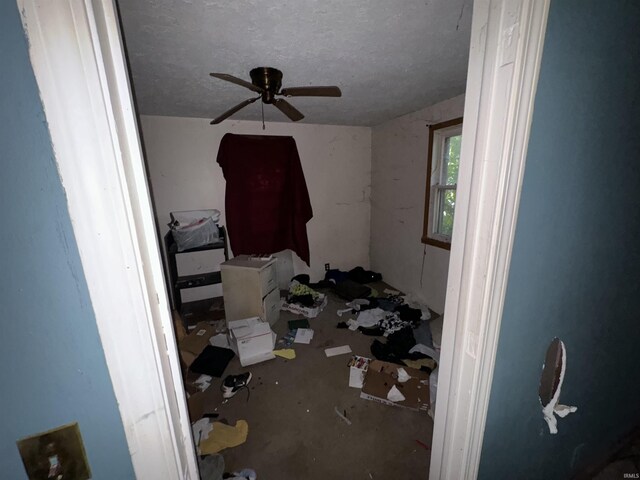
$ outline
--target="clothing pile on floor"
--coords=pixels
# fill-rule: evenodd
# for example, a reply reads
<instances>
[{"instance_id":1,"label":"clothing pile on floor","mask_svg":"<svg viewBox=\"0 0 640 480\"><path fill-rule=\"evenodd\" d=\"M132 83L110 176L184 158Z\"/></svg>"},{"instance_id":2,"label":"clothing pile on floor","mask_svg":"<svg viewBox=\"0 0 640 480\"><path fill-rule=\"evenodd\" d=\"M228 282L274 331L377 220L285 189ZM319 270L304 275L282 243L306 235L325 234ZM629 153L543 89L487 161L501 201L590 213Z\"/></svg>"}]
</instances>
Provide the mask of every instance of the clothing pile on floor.
<instances>
[{"instance_id":1,"label":"clothing pile on floor","mask_svg":"<svg viewBox=\"0 0 640 480\"><path fill-rule=\"evenodd\" d=\"M338 324L339 328L349 328L370 336L385 337L386 341L375 339L371 346L372 355L377 359L428 371L432 371L436 365L437 354L434 348L428 321L431 317L429 310L425 309L414 308L406 303L399 303L399 297L390 296L385 298L358 299L347 304L348 309L337 311L341 316L347 313L356 314L356 318Z\"/></svg>"},{"instance_id":2,"label":"clothing pile on floor","mask_svg":"<svg viewBox=\"0 0 640 480\"><path fill-rule=\"evenodd\" d=\"M293 278L290 283L288 293L280 309L294 313L301 314L308 318L315 318L323 309L327 303L327 298L325 294L316 291L310 284L309 276L302 274Z\"/></svg>"},{"instance_id":3,"label":"clothing pile on floor","mask_svg":"<svg viewBox=\"0 0 640 480\"><path fill-rule=\"evenodd\" d=\"M396 291L386 290L381 294L366 283L383 280L381 274L358 267L348 272L329 270L320 286L332 288L336 294L349 301L344 309L338 310L337 315L351 315L356 317L339 323L337 328L348 328L370 336L386 338L386 341L375 339L371 346L372 355L377 359L424 370L429 372L436 368L438 355L434 348L429 323L432 314L427 307L411 300Z\"/></svg>"},{"instance_id":4,"label":"clothing pile on floor","mask_svg":"<svg viewBox=\"0 0 640 480\"><path fill-rule=\"evenodd\" d=\"M372 355L377 359L431 372L437 365L438 354L434 348L429 323L431 312L427 307L396 291L386 289L381 293L368 284L382 280L382 274L357 267L349 271L344 271L333 269L327 271L323 280L312 284L308 275L296 275L291 281L283 309L303 314L310 318L315 317L326 303L326 296L316 290L330 290L347 301L346 308L336 311L339 316L353 316L337 324L337 328L345 328L375 337L383 337L383 339L374 339L371 346ZM281 340L285 349L294 341L295 332L290 331L287 337ZM317 308L322 301L321 307Z\"/></svg>"}]
</instances>

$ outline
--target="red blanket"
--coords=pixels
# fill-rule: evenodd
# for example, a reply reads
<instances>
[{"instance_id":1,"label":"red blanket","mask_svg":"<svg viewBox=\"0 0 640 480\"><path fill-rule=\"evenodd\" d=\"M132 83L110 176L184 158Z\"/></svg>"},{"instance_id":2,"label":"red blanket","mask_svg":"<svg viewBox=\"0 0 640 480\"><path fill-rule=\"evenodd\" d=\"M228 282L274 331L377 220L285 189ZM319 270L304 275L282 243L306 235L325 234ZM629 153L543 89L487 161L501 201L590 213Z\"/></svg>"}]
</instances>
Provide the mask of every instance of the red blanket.
<instances>
[{"instance_id":1,"label":"red blanket","mask_svg":"<svg viewBox=\"0 0 640 480\"><path fill-rule=\"evenodd\" d=\"M295 141L292 137L279 136L239 135L227 133L223 138L220 145L217 159L226 180L226 216L227 230L234 255L245 254L274 253L286 249L294 250L309 266L310 258L306 224L313 216L307 188Z\"/></svg>"}]
</instances>

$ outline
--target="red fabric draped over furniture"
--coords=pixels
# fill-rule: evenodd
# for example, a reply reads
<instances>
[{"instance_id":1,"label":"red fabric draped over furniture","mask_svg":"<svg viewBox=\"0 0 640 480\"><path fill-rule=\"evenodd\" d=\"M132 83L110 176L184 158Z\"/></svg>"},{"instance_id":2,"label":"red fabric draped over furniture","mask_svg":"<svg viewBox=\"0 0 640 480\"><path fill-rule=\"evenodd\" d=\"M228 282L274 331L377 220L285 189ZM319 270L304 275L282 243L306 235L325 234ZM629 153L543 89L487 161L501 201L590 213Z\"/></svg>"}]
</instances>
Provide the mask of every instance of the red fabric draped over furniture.
<instances>
[{"instance_id":1,"label":"red fabric draped over furniture","mask_svg":"<svg viewBox=\"0 0 640 480\"><path fill-rule=\"evenodd\" d=\"M291 249L309 265L310 258L306 224L313 216L310 200L295 141L292 137L282 136L240 135L227 133L223 138L220 145L217 160L222 169L226 182L225 202L227 231L234 255L247 254L274 253L286 249Z\"/></svg>"}]
</instances>

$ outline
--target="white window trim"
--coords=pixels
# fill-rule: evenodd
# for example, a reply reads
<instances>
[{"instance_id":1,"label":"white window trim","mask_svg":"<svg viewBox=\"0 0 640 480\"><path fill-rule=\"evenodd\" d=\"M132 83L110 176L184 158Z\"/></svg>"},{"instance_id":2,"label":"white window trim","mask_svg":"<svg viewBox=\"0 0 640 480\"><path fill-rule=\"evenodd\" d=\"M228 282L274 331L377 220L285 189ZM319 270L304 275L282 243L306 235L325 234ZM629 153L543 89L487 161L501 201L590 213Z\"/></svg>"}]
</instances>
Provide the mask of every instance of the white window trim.
<instances>
[{"instance_id":1,"label":"white window trim","mask_svg":"<svg viewBox=\"0 0 640 480\"><path fill-rule=\"evenodd\" d=\"M445 185L443 162L444 145L446 138L453 136L461 135L463 124L438 129L433 132L432 159L432 166L430 192L428 222L428 234L429 238L446 243L451 243L451 236L440 233L436 231L436 225L439 220L440 209L439 198L442 191L450 189L457 190L457 184L453 185Z\"/></svg>"}]
</instances>

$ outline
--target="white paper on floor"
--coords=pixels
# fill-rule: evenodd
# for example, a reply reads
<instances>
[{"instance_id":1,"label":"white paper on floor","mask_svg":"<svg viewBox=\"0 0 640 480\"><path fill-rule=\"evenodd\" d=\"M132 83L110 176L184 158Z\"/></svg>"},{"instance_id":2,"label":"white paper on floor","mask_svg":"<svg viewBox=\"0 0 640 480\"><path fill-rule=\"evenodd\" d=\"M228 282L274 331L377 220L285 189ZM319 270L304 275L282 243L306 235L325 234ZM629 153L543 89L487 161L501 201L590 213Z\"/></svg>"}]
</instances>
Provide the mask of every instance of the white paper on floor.
<instances>
[{"instance_id":1,"label":"white paper on floor","mask_svg":"<svg viewBox=\"0 0 640 480\"><path fill-rule=\"evenodd\" d=\"M398 377L398 381L401 383L408 381L411 377L404 368L400 367L397 370Z\"/></svg>"},{"instance_id":2,"label":"white paper on floor","mask_svg":"<svg viewBox=\"0 0 640 480\"><path fill-rule=\"evenodd\" d=\"M342 346L330 348L325 349L325 353L327 357L331 357L344 354L350 353L352 352L351 348L347 345L343 345L345 346Z\"/></svg>"},{"instance_id":3,"label":"white paper on floor","mask_svg":"<svg viewBox=\"0 0 640 480\"><path fill-rule=\"evenodd\" d=\"M298 328L296 334L294 341L294 343L296 343L309 344L313 337L314 333L315 332L311 329L305 328Z\"/></svg>"},{"instance_id":4,"label":"white paper on floor","mask_svg":"<svg viewBox=\"0 0 640 480\"><path fill-rule=\"evenodd\" d=\"M357 321L353 319L349 319L347 322L347 323L349 330L353 331L357 330L359 326Z\"/></svg>"},{"instance_id":5,"label":"white paper on floor","mask_svg":"<svg viewBox=\"0 0 640 480\"><path fill-rule=\"evenodd\" d=\"M227 335L223 334L219 334L214 336L213 336L209 339L209 343L213 346L224 348L230 348Z\"/></svg>"},{"instance_id":6,"label":"white paper on floor","mask_svg":"<svg viewBox=\"0 0 640 480\"><path fill-rule=\"evenodd\" d=\"M202 374L194 382L199 390L205 392L211 384L212 378L210 375Z\"/></svg>"},{"instance_id":7,"label":"white paper on floor","mask_svg":"<svg viewBox=\"0 0 640 480\"><path fill-rule=\"evenodd\" d=\"M404 401L405 399L404 395L399 391L395 385L390 389L390 390L387 395L387 398L389 401L396 402Z\"/></svg>"}]
</instances>

